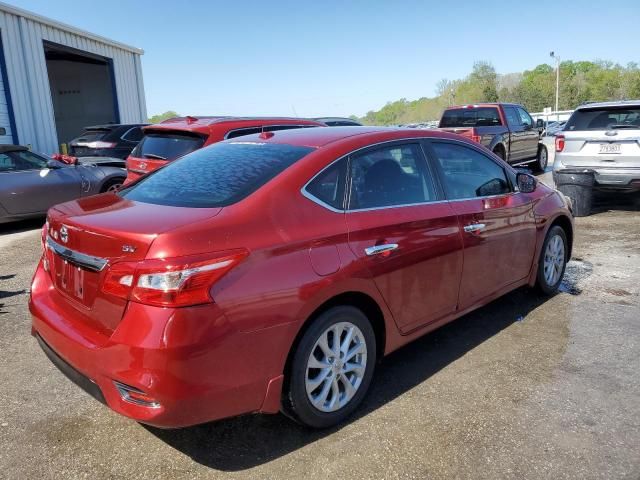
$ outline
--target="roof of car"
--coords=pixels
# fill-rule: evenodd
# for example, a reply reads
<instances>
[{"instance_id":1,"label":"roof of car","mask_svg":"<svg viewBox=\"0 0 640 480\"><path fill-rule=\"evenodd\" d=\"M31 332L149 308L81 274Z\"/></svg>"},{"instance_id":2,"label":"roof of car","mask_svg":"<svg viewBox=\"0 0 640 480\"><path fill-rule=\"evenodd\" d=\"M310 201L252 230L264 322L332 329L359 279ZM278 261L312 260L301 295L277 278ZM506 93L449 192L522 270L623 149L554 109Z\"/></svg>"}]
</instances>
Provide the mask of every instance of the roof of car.
<instances>
[{"instance_id":1,"label":"roof of car","mask_svg":"<svg viewBox=\"0 0 640 480\"><path fill-rule=\"evenodd\" d=\"M144 123L136 123L134 124L105 124L88 126L84 127L84 130L103 130L107 129L111 130L116 128L127 127L145 126L150 124Z\"/></svg>"},{"instance_id":2,"label":"roof of car","mask_svg":"<svg viewBox=\"0 0 640 480\"><path fill-rule=\"evenodd\" d=\"M483 103L467 104L457 105L451 106L446 108L445 110L465 108L490 107L503 106L509 106L522 107L521 104L505 102L485 102Z\"/></svg>"},{"instance_id":3,"label":"roof of car","mask_svg":"<svg viewBox=\"0 0 640 480\"><path fill-rule=\"evenodd\" d=\"M295 129L270 132L268 138L261 134L249 135L227 141L231 143L275 143L318 148L347 138L367 136L378 136L386 133L384 140L390 140L406 138L425 138L434 137L463 139L460 136L438 130L412 129L397 127L365 126L347 126L343 127Z\"/></svg>"},{"instance_id":4,"label":"roof of car","mask_svg":"<svg viewBox=\"0 0 640 480\"><path fill-rule=\"evenodd\" d=\"M583 109L587 109L607 107L615 107L622 106L620 107L629 106L640 106L640 99L636 100L624 100L618 101L596 102L587 102L578 106L575 110Z\"/></svg>"},{"instance_id":5,"label":"roof of car","mask_svg":"<svg viewBox=\"0 0 640 480\"><path fill-rule=\"evenodd\" d=\"M24 151L28 150L28 148L24 146L16 145L0 145L0 153L10 152L15 151Z\"/></svg>"},{"instance_id":6,"label":"roof of car","mask_svg":"<svg viewBox=\"0 0 640 480\"><path fill-rule=\"evenodd\" d=\"M314 120L292 117L277 117L273 116L257 117L210 116L188 116L184 117L177 117L169 119L157 124L148 125L144 130L178 130L203 133L208 133L214 128L222 127L231 129L254 126L267 125L289 125L293 124L323 126L323 124Z\"/></svg>"}]
</instances>

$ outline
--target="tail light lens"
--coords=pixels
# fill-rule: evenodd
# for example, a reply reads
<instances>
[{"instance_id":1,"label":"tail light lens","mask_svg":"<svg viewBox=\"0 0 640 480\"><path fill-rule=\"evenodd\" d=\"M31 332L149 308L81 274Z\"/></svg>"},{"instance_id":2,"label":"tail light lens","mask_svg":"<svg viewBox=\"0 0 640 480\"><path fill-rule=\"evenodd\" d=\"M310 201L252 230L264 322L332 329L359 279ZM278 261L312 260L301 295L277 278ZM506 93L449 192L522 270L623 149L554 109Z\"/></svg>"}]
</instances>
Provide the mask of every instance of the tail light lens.
<instances>
[{"instance_id":1,"label":"tail light lens","mask_svg":"<svg viewBox=\"0 0 640 480\"><path fill-rule=\"evenodd\" d=\"M101 148L114 148L116 145L116 143L112 142L98 141L95 141L86 143L87 147L96 149Z\"/></svg>"},{"instance_id":2,"label":"tail light lens","mask_svg":"<svg viewBox=\"0 0 640 480\"><path fill-rule=\"evenodd\" d=\"M476 133L475 129L472 129L471 132L471 137L470 135L471 140L477 143L481 143L481 141L482 137Z\"/></svg>"},{"instance_id":3,"label":"tail light lens","mask_svg":"<svg viewBox=\"0 0 640 480\"><path fill-rule=\"evenodd\" d=\"M114 264L108 271L103 286L103 291L114 296L149 305L167 307L181 307L209 303L213 301L210 295L211 286L248 256L247 250L237 250L210 257L196 256L146 260L139 262L122 262Z\"/></svg>"},{"instance_id":4,"label":"tail light lens","mask_svg":"<svg viewBox=\"0 0 640 480\"><path fill-rule=\"evenodd\" d=\"M558 152L562 152L565 146L565 139L564 135L557 135L555 138L555 151Z\"/></svg>"}]
</instances>

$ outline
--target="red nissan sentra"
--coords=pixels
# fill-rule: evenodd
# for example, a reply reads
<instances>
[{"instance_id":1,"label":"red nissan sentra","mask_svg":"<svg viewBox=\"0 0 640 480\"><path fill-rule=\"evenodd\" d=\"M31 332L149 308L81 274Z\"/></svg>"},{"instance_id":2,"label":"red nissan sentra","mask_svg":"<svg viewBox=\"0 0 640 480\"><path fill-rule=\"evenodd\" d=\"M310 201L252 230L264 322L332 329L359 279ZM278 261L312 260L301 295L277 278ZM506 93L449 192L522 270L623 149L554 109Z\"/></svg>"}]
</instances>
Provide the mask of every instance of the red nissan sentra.
<instances>
[{"instance_id":1,"label":"red nissan sentra","mask_svg":"<svg viewBox=\"0 0 640 480\"><path fill-rule=\"evenodd\" d=\"M198 149L223 140L258 133L284 130L288 129L326 126L325 123L308 119L275 117L212 117L208 116L200 117L187 116L168 119L158 124L150 125L144 128L144 137L126 160L127 174L125 185L163 166L167 163Z\"/></svg>"},{"instance_id":2,"label":"red nissan sentra","mask_svg":"<svg viewBox=\"0 0 640 480\"><path fill-rule=\"evenodd\" d=\"M119 192L85 198L52 207L43 232L44 253L33 279L30 303L34 335L50 359L76 383L117 412L141 422L163 427L180 427L251 412L284 413L311 427L326 427L338 423L355 410L367 392L379 358L422 335L522 285L536 286L549 295L559 287L571 251L574 221L565 197L525 173L518 173L486 149L459 136L442 132L362 127L338 127L268 132L218 143L185 156Z\"/></svg>"}]
</instances>

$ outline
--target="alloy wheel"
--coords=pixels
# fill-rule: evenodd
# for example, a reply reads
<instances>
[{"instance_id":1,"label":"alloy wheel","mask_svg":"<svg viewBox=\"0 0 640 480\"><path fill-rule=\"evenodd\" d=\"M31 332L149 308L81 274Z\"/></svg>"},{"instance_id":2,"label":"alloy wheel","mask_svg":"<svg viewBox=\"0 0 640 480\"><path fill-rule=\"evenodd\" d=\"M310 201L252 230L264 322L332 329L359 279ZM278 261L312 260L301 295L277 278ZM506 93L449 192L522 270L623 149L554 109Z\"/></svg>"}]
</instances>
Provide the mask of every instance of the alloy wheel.
<instances>
[{"instance_id":1,"label":"alloy wheel","mask_svg":"<svg viewBox=\"0 0 640 480\"><path fill-rule=\"evenodd\" d=\"M333 412L344 407L353 399L361 384L365 374L367 362L367 348L364 335L357 326L349 322L341 322L332 325L321 334L312 349L307 363L305 385L308 399L315 408L323 412Z\"/></svg>"},{"instance_id":2,"label":"alloy wheel","mask_svg":"<svg viewBox=\"0 0 640 480\"><path fill-rule=\"evenodd\" d=\"M544 257L544 277L547 285L552 286L556 284L559 281L562 274L565 260L565 248L563 240L560 236L556 234L548 241Z\"/></svg>"}]
</instances>

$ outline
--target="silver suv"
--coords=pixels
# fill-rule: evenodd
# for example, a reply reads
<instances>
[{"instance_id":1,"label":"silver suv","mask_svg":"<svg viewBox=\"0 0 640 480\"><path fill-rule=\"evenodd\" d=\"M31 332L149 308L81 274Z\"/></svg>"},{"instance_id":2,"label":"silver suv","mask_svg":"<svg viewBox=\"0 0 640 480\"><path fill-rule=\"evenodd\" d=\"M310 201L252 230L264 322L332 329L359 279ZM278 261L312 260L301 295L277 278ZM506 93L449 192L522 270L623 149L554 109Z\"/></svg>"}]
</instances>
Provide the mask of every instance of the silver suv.
<instances>
[{"instance_id":1,"label":"silver suv","mask_svg":"<svg viewBox=\"0 0 640 480\"><path fill-rule=\"evenodd\" d=\"M577 108L571 116L562 130L556 137L556 151L553 169L554 180L557 180L558 173L565 169L576 169L593 171L595 179L594 188L629 190L640 190L640 100L583 104Z\"/></svg>"}]
</instances>

